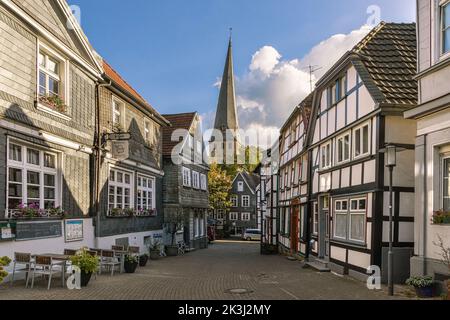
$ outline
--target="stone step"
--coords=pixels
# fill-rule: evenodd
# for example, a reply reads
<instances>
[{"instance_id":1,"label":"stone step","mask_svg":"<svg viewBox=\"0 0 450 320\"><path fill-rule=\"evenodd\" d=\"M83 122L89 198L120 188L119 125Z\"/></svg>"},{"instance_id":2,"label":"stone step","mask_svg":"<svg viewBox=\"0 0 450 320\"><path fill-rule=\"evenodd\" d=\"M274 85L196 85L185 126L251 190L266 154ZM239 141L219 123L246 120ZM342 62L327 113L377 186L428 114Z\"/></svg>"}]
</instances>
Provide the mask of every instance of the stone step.
<instances>
[{"instance_id":1,"label":"stone step","mask_svg":"<svg viewBox=\"0 0 450 320\"><path fill-rule=\"evenodd\" d=\"M328 264L324 264L319 262L313 261L315 262L308 262L305 264L312 268L320 272L330 272L332 271L328 268Z\"/></svg>"}]
</instances>

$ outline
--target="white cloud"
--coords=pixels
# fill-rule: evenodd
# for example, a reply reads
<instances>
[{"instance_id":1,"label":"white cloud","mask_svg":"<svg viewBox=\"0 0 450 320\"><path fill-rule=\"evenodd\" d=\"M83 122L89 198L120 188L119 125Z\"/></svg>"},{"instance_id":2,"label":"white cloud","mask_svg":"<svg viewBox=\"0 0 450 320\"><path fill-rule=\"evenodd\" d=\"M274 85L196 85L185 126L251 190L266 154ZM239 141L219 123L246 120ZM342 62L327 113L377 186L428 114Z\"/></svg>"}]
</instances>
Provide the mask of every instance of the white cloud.
<instances>
[{"instance_id":1,"label":"white cloud","mask_svg":"<svg viewBox=\"0 0 450 320\"><path fill-rule=\"evenodd\" d=\"M236 79L236 91L240 125L242 129L257 128L262 131L273 132L283 124L296 105L310 93L310 78L308 69L309 65L322 67L314 74L312 79L314 83L344 54L363 38L371 30L367 25L362 27L347 34L336 34L316 45L302 59L283 60L281 55L273 46L264 46L254 54L246 74Z\"/></svg>"}]
</instances>

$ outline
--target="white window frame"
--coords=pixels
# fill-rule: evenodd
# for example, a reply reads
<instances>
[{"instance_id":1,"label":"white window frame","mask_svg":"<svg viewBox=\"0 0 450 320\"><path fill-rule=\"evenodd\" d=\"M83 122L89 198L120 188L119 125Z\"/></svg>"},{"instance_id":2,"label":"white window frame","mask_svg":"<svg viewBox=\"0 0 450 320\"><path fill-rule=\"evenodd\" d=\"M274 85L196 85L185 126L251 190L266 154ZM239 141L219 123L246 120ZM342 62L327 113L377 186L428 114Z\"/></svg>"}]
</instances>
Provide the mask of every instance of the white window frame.
<instances>
[{"instance_id":1,"label":"white window frame","mask_svg":"<svg viewBox=\"0 0 450 320\"><path fill-rule=\"evenodd\" d=\"M444 9L446 6L450 6L450 0L441 0L438 5L438 18L439 16L438 23L439 45L439 56L440 56L442 60L447 58L450 57L450 50L448 51L444 51L445 33L446 31L450 33L450 26L449 28L448 26L446 30L444 30Z\"/></svg>"},{"instance_id":2,"label":"white window frame","mask_svg":"<svg viewBox=\"0 0 450 320\"><path fill-rule=\"evenodd\" d=\"M239 196L237 195L231 195L230 199L231 203L231 206L235 208L238 207L239 201Z\"/></svg>"},{"instance_id":3,"label":"white window frame","mask_svg":"<svg viewBox=\"0 0 450 320\"><path fill-rule=\"evenodd\" d=\"M450 210L450 208L445 208L444 205L444 197L445 199L444 190L445 179L444 176L444 167L445 161L450 161L450 153L444 153L442 154L441 155L440 174L440 208L438 209L449 210ZM450 180L450 176L446 179ZM449 193L450 191L450 186L449 187ZM450 182L446 182L448 183L450 184Z\"/></svg>"},{"instance_id":4,"label":"white window frame","mask_svg":"<svg viewBox=\"0 0 450 320\"><path fill-rule=\"evenodd\" d=\"M126 103L121 99L114 95L112 95L111 105L112 115L112 122L113 126L117 126L116 125L120 126L120 128L125 129L125 107ZM119 113L116 109L116 103L120 104L120 108ZM118 114L120 118L119 123L116 120L116 115Z\"/></svg>"},{"instance_id":5,"label":"white window frame","mask_svg":"<svg viewBox=\"0 0 450 320\"><path fill-rule=\"evenodd\" d=\"M237 212L231 212L229 213L230 217L230 221L238 221L239 215Z\"/></svg>"},{"instance_id":6,"label":"white window frame","mask_svg":"<svg viewBox=\"0 0 450 320\"><path fill-rule=\"evenodd\" d=\"M357 198L351 198L349 201L349 211L348 228L348 232L347 236L349 241L353 242L364 243L366 242L366 230L367 208L367 197L361 197ZM363 239L353 239L352 236L351 226L352 220L352 216L355 215L364 215L364 224ZM352 202L355 202L353 201L357 201L357 209L352 209ZM360 205L362 200L365 204L363 209Z\"/></svg>"},{"instance_id":7,"label":"white window frame","mask_svg":"<svg viewBox=\"0 0 450 320\"><path fill-rule=\"evenodd\" d=\"M336 239L345 241L348 239L349 231L349 200L347 199L336 199L334 202L334 219L333 238ZM337 228L337 215L344 216L346 220L346 224L345 237L339 236L336 234ZM342 204L346 202L346 209L341 209L343 208ZM339 204L340 206L337 205Z\"/></svg>"},{"instance_id":8,"label":"white window frame","mask_svg":"<svg viewBox=\"0 0 450 320\"><path fill-rule=\"evenodd\" d=\"M244 192L244 182L242 181L238 181L237 184L237 188L238 190L236 191L240 192Z\"/></svg>"},{"instance_id":9,"label":"white window frame","mask_svg":"<svg viewBox=\"0 0 450 320\"><path fill-rule=\"evenodd\" d=\"M319 206L318 202L314 202L313 205L313 233L314 235L318 235L319 229Z\"/></svg>"},{"instance_id":10,"label":"white window frame","mask_svg":"<svg viewBox=\"0 0 450 320\"><path fill-rule=\"evenodd\" d=\"M61 153L50 149L43 148L39 146L16 139L9 139L8 137L6 148L7 163L6 174L6 204L5 204L7 216L9 216L10 211L18 208L9 208L9 198L19 199L19 197L9 197L9 184L20 184L22 188L21 204L27 205L28 200L27 187L29 184L27 180L27 171L38 172L40 181L39 186L39 205L40 209L45 209L45 202L46 200L55 202L54 207L56 208L62 206L62 195L61 172L60 163ZM55 192L55 199L45 199L45 194L44 175L46 174L55 176L55 186L47 186L47 188L52 188ZM27 163L27 149L31 149L39 152L39 165L36 165ZM20 170L22 171L22 181L19 183L9 182L9 168ZM10 144L16 145L21 147L21 161L10 160ZM46 153L55 157L55 168L49 168L44 166L44 157Z\"/></svg>"},{"instance_id":11,"label":"white window frame","mask_svg":"<svg viewBox=\"0 0 450 320\"><path fill-rule=\"evenodd\" d=\"M207 182L207 178L206 174L200 174L200 184L201 190L202 190L206 191L208 187Z\"/></svg>"},{"instance_id":12,"label":"white window frame","mask_svg":"<svg viewBox=\"0 0 450 320\"><path fill-rule=\"evenodd\" d=\"M332 164L332 146L331 141L328 142L320 146L320 163L321 169L327 169L331 168ZM324 165L323 160L324 152L326 152L329 154L325 154L325 163ZM329 148L329 150L326 149Z\"/></svg>"},{"instance_id":13,"label":"white window frame","mask_svg":"<svg viewBox=\"0 0 450 320\"><path fill-rule=\"evenodd\" d=\"M192 183L191 182L191 169L184 167L182 167L182 174L183 186L186 187L191 187Z\"/></svg>"},{"instance_id":14,"label":"white window frame","mask_svg":"<svg viewBox=\"0 0 450 320\"><path fill-rule=\"evenodd\" d=\"M200 189L200 176L199 172L196 171L192 171L192 187L195 189Z\"/></svg>"},{"instance_id":15,"label":"white window frame","mask_svg":"<svg viewBox=\"0 0 450 320\"><path fill-rule=\"evenodd\" d=\"M243 195L241 198L242 201L241 202L242 207L247 208L251 207L250 206L250 196L248 195ZM248 205L245 205L246 201L248 202Z\"/></svg>"},{"instance_id":16,"label":"white window frame","mask_svg":"<svg viewBox=\"0 0 450 320\"><path fill-rule=\"evenodd\" d=\"M370 122L366 122L354 128L352 136L353 136L352 143L353 146L352 151L353 155L353 159L358 159L366 156L370 154L371 150L371 127ZM364 153L364 143L363 130L366 126L368 127L367 148L367 152ZM357 155L356 154L356 149L358 144L359 144L361 154ZM356 138L356 133L359 129L360 131L360 138L358 142Z\"/></svg>"},{"instance_id":17,"label":"white window frame","mask_svg":"<svg viewBox=\"0 0 450 320\"><path fill-rule=\"evenodd\" d=\"M341 135L336 138L336 156L335 154L336 160L336 164L342 164L350 161L351 157L351 151L352 153L351 146L351 132L347 132L347 133ZM348 137L348 154L346 158L345 150L345 138ZM342 159L340 162L339 159L340 145L340 141L342 141Z\"/></svg>"},{"instance_id":18,"label":"white window frame","mask_svg":"<svg viewBox=\"0 0 450 320\"><path fill-rule=\"evenodd\" d=\"M114 166L110 166L108 173L108 203L109 213L113 209L119 209L117 198L118 194L117 193L117 188L123 188L122 199L122 209L134 209L135 205L134 196L134 172L118 167ZM126 187L130 189L130 193L129 197L130 199L129 208L125 208L125 191ZM114 187L114 202L115 203L111 204L110 199L111 194L110 189L111 186ZM118 183L117 179L117 173L123 173L123 181ZM128 185L125 181L125 175L130 175L130 182ZM111 171L115 171L115 181L111 181Z\"/></svg>"},{"instance_id":19,"label":"white window frame","mask_svg":"<svg viewBox=\"0 0 450 320\"><path fill-rule=\"evenodd\" d=\"M71 118L64 114L45 105L41 103L39 98L40 94L40 72L43 71L46 75L46 96L49 92L48 77L52 77L59 81L59 96L67 107L70 106L69 71L69 60L42 42L38 40L36 54L36 86L37 106L38 110L47 112L51 114L61 118L65 120L70 120ZM39 58L41 53L48 57L50 57L55 60L59 63L59 74L55 74L46 69L41 67L39 62Z\"/></svg>"},{"instance_id":20,"label":"white window frame","mask_svg":"<svg viewBox=\"0 0 450 320\"><path fill-rule=\"evenodd\" d=\"M149 210L154 210L156 207L156 190L155 177L148 176L140 174L138 174L137 191L137 207L138 209ZM146 206L143 206L143 204L144 196L139 196L139 192L142 192L142 195L145 191L147 193L146 200ZM152 195L151 198L152 202L149 207L149 195L148 197L149 191ZM143 183L144 179L147 181L147 188L146 186L145 188ZM149 183L151 183L151 187L148 186ZM140 181L141 183L138 182Z\"/></svg>"},{"instance_id":21,"label":"white window frame","mask_svg":"<svg viewBox=\"0 0 450 320\"><path fill-rule=\"evenodd\" d=\"M243 212L241 215L241 220L244 221L251 221L251 213L247 212Z\"/></svg>"}]
</instances>

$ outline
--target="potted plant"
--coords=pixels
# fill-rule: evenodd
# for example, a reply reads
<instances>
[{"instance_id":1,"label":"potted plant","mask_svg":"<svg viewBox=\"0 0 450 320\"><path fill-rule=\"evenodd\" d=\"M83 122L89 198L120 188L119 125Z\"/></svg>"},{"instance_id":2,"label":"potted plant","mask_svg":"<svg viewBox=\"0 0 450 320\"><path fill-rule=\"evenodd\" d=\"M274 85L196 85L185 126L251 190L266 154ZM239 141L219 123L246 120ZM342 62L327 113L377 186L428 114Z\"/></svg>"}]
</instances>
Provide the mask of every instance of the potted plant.
<instances>
[{"instance_id":1,"label":"potted plant","mask_svg":"<svg viewBox=\"0 0 450 320\"><path fill-rule=\"evenodd\" d=\"M441 251L440 253L441 259L443 264L446 265L448 271L447 276L447 281L446 279L447 285L447 300L450 300L450 247L447 247L441 235L437 235L438 241L433 244L438 247Z\"/></svg>"},{"instance_id":2,"label":"potted plant","mask_svg":"<svg viewBox=\"0 0 450 320\"><path fill-rule=\"evenodd\" d=\"M93 273L97 272L99 265L98 258L89 254L87 248L83 248L76 253L76 255L71 257L70 259L73 266L77 266L81 272L81 286L86 287L90 280Z\"/></svg>"},{"instance_id":3,"label":"potted plant","mask_svg":"<svg viewBox=\"0 0 450 320\"><path fill-rule=\"evenodd\" d=\"M6 257L0 257L0 285L3 281L5 277L6 278L8 276L8 272L5 271L3 267L9 266L10 262L11 264L11 259L5 256Z\"/></svg>"},{"instance_id":4,"label":"potted plant","mask_svg":"<svg viewBox=\"0 0 450 320\"><path fill-rule=\"evenodd\" d=\"M154 241L150 247L150 259L154 260L158 260L160 257L160 251L161 243L158 241Z\"/></svg>"},{"instance_id":5,"label":"potted plant","mask_svg":"<svg viewBox=\"0 0 450 320\"><path fill-rule=\"evenodd\" d=\"M171 245L166 246L166 252L168 256L178 256L178 246L176 242L176 235L179 231L183 230L184 222L184 215L182 209L178 208L173 211L168 213L165 217L165 222L168 232L171 236Z\"/></svg>"},{"instance_id":6,"label":"potted plant","mask_svg":"<svg viewBox=\"0 0 450 320\"><path fill-rule=\"evenodd\" d=\"M149 259L149 254L146 253L142 255L139 258L139 266L144 267L146 266Z\"/></svg>"},{"instance_id":7,"label":"potted plant","mask_svg":"<svg viewBox=\"0 0 450 320\"><path fill-rule=\"evenodd\" d=\"M428 298L433 297L433 286L434 284L433 277L429 276L422 276L424 277L418 276L420 277L413 277L409 278L406 282L406 284L415 288L416 293L418 297L423 298Z\"/></svg>"},{"instance_id":8,"label":"potted plant","mask_svg":"<svg viewBox=\"0 0 450 320\"><path fill-rule=\"evenodd\" d=\"M124 261L124 266L125 272L130 274L135 273L137 267L139 263L139 257L140 256L136 255L128 254L130 255L126 255Z\"/></svg>"}]
</instances>

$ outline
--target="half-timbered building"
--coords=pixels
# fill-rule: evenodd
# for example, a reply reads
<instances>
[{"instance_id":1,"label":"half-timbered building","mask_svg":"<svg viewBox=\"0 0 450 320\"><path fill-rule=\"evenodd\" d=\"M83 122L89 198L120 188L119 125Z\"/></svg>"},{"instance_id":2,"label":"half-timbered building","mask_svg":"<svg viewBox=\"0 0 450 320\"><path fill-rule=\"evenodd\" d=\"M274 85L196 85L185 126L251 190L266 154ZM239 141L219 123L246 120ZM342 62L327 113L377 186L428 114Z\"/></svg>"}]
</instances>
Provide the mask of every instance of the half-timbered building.
<instances>
[{"instance_id":1,"label":"half-timbered building","mask_svg":"<svg viewBox=\"0 0 450 320\"><path fill-rule=\"evenodd\" d=\"M384 279L387 271L387 250L389 238L389 177L382 151L388 143L401 147L404 151L397 154L397 167L394 171L393 181L394 203L393 211L394 219L393 241L395 249L396 279L404 279L408 272L408 261L414 245L414 143L416 123L412 120L405 120L402 116L404 112L417 104L417 84L413 79L416 68L416 30L414 24L381 23L350 51L345 54L317 83L317 96L313 107L309 139L311 178L311 236L314 241L311 249L317 268L329 268L339 273L365 277L367 267L375 265L381 267Z\"/></svg>"},{"instance_id":2,"label":"half-timbered building","mask_svg":"<svg viewBox=\"0 0 450 320\"><path fill-rule=\"evenodd\" d=\"M280 181L278 205L279 207L279 243L281 251L286 251L292 254L300 254L305 255L307 252L307 247L306 234L307 230L308 190L308 165L307 132L309 120L314 94L312 93L296 107L280 131L280 162L279 169ZM276 182L271 179L271 183Z\"/></svg>"}]
</instances>

